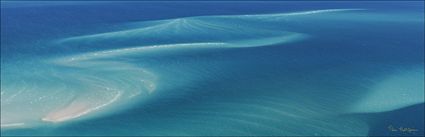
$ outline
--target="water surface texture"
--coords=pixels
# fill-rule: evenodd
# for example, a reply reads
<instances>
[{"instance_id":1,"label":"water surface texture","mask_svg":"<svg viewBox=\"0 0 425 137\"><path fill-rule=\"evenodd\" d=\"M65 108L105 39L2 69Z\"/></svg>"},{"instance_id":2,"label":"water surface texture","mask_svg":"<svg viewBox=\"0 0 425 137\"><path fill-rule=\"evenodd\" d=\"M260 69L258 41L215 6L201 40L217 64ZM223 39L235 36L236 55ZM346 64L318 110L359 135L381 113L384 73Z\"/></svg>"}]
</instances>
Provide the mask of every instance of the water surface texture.
<instances>
[{"instance_id":1,"label":"water surface texture","mask_svg":"<svg viewBox=\"0 0 425 137\"><path fill-rule=\"evenodd\" d=\"M424 136L424 2L418 2L54 2L1 2L1 135L28 135L37 136L56 135L116 135L120 136L133 135L147 136L152 135L187 135L192 136L213 135L266 136L273 135L306 136L385 136L389 135Z\"/></svg>"}]
</instances>

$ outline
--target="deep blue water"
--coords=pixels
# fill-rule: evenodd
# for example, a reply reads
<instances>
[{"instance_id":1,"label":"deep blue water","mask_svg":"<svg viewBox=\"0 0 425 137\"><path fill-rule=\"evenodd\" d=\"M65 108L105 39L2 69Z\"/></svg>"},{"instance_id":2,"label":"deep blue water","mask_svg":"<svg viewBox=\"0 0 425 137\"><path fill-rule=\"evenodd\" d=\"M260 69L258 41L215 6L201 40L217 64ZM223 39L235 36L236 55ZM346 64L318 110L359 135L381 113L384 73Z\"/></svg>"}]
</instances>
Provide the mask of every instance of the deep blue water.
<instances>
[{"instance_id":1,"label":"deep blue water","mask_svg":"<svg viewBox=\"0 0 425 137\"><path fill-rule=\"evenodd\" d=\"M1 135L215 135L271 135L332 136L386 136L391 135L424 136L424 2L360 2L1 2Z\"/></svg>"}]
</instances>

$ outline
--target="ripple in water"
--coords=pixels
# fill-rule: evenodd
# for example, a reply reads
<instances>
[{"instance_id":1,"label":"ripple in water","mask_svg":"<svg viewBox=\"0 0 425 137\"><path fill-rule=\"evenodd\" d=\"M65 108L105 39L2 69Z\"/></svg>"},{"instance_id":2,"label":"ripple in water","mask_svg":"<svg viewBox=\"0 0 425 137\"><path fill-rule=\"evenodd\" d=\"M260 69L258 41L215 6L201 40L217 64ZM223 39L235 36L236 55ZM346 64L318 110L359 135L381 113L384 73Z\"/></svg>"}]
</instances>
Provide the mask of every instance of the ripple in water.
<instances>
[{"instance_id":1,"label":"ripple in water","mask_svg":"<svg viewBox=\"0 0 425 137\"><path fill-rule=\"evenodd\" d=\"M324 9L286 13L247 15L219 15L184 17L160 20L123 23L114 27L113 31L87 34L50 40L45 44L61 54L39 55L30 58L6 59L2 56L1 87L1 121L2 133L13 134L31 128L42 130L32 134L47 135L192 135L306 135L367 135L370 128L370 121L351 115L388 112L413 105L424 103L423 94L423 61L412 54L411 63L385 62L386 54L373 51L385 49L375 45L370 47L366 54L361 53L358 45L376 44L371 42L336 47L332 45L345 40L357 40L365 37L355 35L359 29L375 22L374 17L382 17L384 13L376 13L367 9ZM356 58L360 55L369 56L376 59L379 63L369 63L368 59ZM96 130L85 129L91 122L98 123ZM409 19L407 23L420 24L423 20ZM44 130L60 123L65 123L54 130ZM364 18L353 18L346 20L349 15L357 15ZM421 49L420 44L412 43L412 48ZM78 129L85 132L75 133L67 129ZM402 49L393 55L405 54ZM399 22L388 18L387 23ZM340 36L334 36L333 32L340 32ZM129 127L125 129L115 129L121 126Z\"/></svg>"}]
</instances>

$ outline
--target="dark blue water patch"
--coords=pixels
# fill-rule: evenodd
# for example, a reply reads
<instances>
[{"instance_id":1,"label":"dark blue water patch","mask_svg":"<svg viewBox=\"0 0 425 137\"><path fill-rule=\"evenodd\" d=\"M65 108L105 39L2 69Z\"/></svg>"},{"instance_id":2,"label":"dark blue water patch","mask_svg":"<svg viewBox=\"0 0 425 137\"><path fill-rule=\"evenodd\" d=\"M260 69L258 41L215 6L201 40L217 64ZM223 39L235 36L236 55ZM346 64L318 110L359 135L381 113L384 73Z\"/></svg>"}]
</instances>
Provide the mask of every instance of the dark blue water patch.
<instances>
[{"instance_id":1,"label":"dark blue water patch","mask_svg":"<svg viewBox=\"0 0 425 137\"><path fill-rule=\"evenodd\" d=\"M369 132L369 136L424 136L424 104L423 103L414 105L400 109L388 112L381 113L375 114L369 114L369 119L371 122L371 127Z\"/></svg>"},{"instance_id":2,"label":"dark blue water patch","mask_svg":"<svg viewBox=\"0 0 425 137\"><path fill-rule=\"evenodd\" d=\"M47 4L32 2L26 6L21 7L13 5L25 4L25 2L2 2L2 9L1 15L2 19L1 32L9 35L3 35L2 40L2 44L24 44L20 41L14 39L25 39L32 42L40 40L40 37L57 38L57 36L81 35L88 32L87 28L90 28L90 32L102 32L103 25L108 25L125 22L153 20L205 15L218 15L275 13L336 8L359 8L387 10L400 10L408 8L412 11L423 10L421 2L345 2L341 3L325 2L87 2L69 3L59 4L62 2L52 2L56 4Z\"/></svg>"}]
</instances>

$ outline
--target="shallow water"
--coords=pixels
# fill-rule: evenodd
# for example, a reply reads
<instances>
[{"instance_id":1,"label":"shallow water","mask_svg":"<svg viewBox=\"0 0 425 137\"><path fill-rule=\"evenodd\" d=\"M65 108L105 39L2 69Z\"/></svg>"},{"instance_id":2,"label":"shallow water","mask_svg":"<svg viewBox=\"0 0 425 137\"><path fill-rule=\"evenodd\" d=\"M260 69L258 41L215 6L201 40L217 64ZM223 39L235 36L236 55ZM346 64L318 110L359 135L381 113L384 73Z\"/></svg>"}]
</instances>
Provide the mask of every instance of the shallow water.
<instances>
[{"instance_id":1,"label":"shallow water","mask_svg":"<svg viewBox=\"0 0 425 137\"><path fill-rule=\"evenodd\" d=\"M339 136L394 135L424 135L423 107L424 101L424 2L225 2L9 2L1 2L1 135L305 135ZM397 128L417 129L408 133Z\"/></svg>"}]
</instances>

